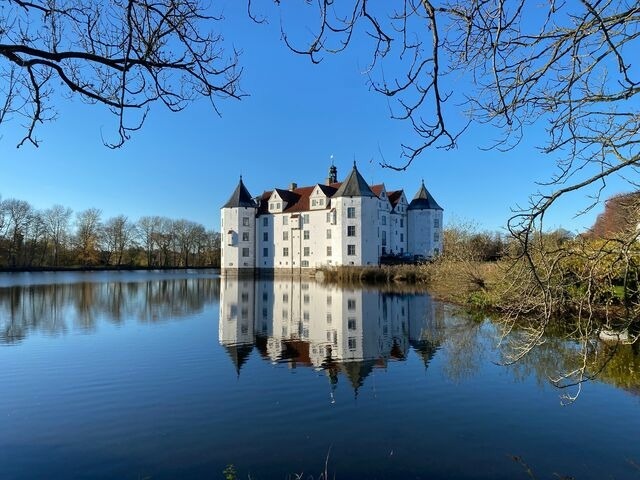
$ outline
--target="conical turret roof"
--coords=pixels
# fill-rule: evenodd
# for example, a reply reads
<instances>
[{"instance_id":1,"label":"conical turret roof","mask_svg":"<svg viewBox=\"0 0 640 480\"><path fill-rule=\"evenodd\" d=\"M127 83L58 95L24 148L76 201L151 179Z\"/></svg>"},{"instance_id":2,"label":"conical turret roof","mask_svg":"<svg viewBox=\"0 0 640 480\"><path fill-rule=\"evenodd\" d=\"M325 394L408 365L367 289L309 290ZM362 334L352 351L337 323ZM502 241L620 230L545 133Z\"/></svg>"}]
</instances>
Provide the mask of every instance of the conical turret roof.
<instances>
[{"instance_id":1,"label":"conical turret roof","mask_svg":"<svg viewBox=\"0 0 640 480\"><path fill-rule=\"evenodd\" d=\"M245 364L249 357L253 349L253 344L232 344L228 345L224 345L224 347L232 361L234 365L236 371L239 377L241 368Z\"/></svg>"},{"instance_id":2,"label":"conical turret roof","mask_svg":"<svg viewBox=\"0 0 640 480\"><path fill-rule=\"evenodd\" d=\"M241 176L239 182L239 183L229 199L224 205L223 208L251 207L256 207L256 205L247 189L244 184Z\"/></svg>"},{"instance_id":3,"label":"conical turret roof","mask_svg":"<svg viewBox=\"0 0 640 480\"><path fill-rule=\"evenodd\" d=\"M433 196L429 193L424 184L423 180L420 188L410 203L408 208L409 210L418 209L422 209L444 210L438 204L435 200Z\"/></svg>"},{"instance_id":4,"label":"conical turret roof","mask_svg":"<svg viewBox=\"0 0 640 480\"><path fill-rule=\"evenodd\" d=\"M359 172L354 161L354 165L352 170L336 192L332 198L343 197L377 197L365 180Z\"/></svg>"}]
</instances>

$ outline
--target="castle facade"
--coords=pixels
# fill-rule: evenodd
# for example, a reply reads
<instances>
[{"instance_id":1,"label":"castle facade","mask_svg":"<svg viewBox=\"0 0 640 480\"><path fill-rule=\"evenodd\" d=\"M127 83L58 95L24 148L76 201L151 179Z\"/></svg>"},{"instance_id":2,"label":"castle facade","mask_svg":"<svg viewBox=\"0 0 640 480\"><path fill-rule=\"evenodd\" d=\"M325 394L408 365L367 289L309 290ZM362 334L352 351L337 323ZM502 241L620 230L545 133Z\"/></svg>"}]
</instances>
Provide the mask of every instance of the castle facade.
<instances>
[{"instance_id":1,"label":"castle facade","mask_svg":"<svg viewBox=\"0 0 640 480\"><path fill-rule=\"evenodd\" d=\"M223 272L262 269L294 273L325 266L354 266L379 265L383 256L392 255L430 259L442 250L442 232L443 210L427 190L423 182L410 203L402 190L387 191L384 184L368 185L354 164L353 168L344 181L337 182L337 168L332 165L325 183L302 187L292 183L288 189L275 188L255 198L250 195L241 178L234 192L221 209L222 254L221 267Z\"/></svg>"}]
</instances>

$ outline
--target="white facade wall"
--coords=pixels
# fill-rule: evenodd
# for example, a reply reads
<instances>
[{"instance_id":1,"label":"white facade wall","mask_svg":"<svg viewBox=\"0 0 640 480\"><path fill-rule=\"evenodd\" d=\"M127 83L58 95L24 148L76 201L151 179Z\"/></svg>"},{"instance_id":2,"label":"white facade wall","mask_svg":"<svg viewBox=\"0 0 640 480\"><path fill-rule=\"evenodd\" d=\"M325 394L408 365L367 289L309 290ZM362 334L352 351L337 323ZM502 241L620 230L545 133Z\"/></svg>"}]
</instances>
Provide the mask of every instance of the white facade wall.
<instances>
[{"instance_id":1,"label":"white facade wall","mask_svg":"<svg viewBox=\"0 0 640 480\"><path fill-rule=\"evenodd\" d=\"M221 215L222 248L221 257L221 265L222 269L251 269L255 267L255 238L256 230L255 226L256 214L256 209L249 207L238 207L236 208L221 208Z\"/></svg>"},{"instance_id":2,"label":"white facade wall","mask_svg":"<svg viewBox=\"0 0 640 480\"><path fill-rule=\"evenodd\" d=\"M442 252L442 223L443 219L442 210L416 210L408 210L408 248L411 253L417 255L422 255L429 258Z\"/></svg>"},{"instance_id":3,"label":"white facade wall","mask_svg":"<svg viewBox=\"0 0 640 480\"><path fill-rule=\"evenodd\" d=\"M336 210L336 235L340 237L335 244L336 254L336 261L341 262L337 265L352 265L356 266L369 265L377 265L379 261L380 243L379 224L380 208L381 201L376 197L340 197L331 201ZM351 208L355 209L353 218L348 217ZM353 227L354 236L349 236L349 227Z\"/></svg>"},{"instance_id":4,"label":"white facade wall","mask_svg":"<svg viewBox=\"0 0 640 480\"><path fill-rule=\"evenodd\" d=\"M226 276L222 281L220 292L219 341L222 345L253 344L255 337L254 327L255 309L255 303L254 290L255 282L251 279L233 279Z\"/></svg>"},{"instance_id":5,"label":"white facade wall","mask_svg":"<svg viewBox=\"0 0 640 480\"><path fill-rule=\"evenodd\" d=\"M256 221L257 231L256 255L258 268L290 270L294 272L304 268L315 268L327 265L335 265L334 241L338 234L337 226L332 223L332 211L327 209L294 213L287 213L265 214L259 216ZM330 233L331 238L327 238L327 229ZM327 247L331 247L330 256Z\"/></svg>"}]
</instances>

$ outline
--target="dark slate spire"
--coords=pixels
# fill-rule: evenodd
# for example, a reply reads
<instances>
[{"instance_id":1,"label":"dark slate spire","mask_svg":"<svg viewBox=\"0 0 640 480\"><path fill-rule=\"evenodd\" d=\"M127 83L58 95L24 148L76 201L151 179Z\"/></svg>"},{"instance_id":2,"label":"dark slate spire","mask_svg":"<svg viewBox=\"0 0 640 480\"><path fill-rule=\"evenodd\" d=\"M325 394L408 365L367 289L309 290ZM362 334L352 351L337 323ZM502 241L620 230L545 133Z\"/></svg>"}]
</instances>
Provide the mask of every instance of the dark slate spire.
<instances>
[{"instance_id":1,"label":"dark slate spire","mask_svg":"<svg viewBox=\"0 0 640 480\"><path fill-rule=\"evenodd\" d=\"M232 361L234 365L237 375L239 376L241 368L245 364L249 357L253 349L253 344L233 344L229 345L224 345L224 347Z\"/></svg>"},{"instance_id":2,"label":"dark slate spire","mask_svg":"<svg viewBox=\"0 0 640 480\"><path fill-rule=\"evenodd\" d=\"M410 210L417 209L421 210L426 209L443 210L437 203L431 194L429 193L424 184L423 180L420 188L409 205L408 209Z\"/></svg>"},{"instance_id":3,"label":"dark slate spire","mask_svg":"<svg viewBox=\"0 0 640 480\"><path fill-rule=\"evenodd\" d=\"M256 205L247 189L244 184L242 180L242 176L240 176L239 184L238 185L227 202L223 207L224 208L249 207L256 207Z\"/></svg>"},{"instance_id":4,"label":"dark slate spire","mask_svg":"<svg viewBox=\"0 0 640 480\"><path fill-rule=\"evenodd\" d=\"M334 193L333 198L340 197L377 197L357 169L355 162L352 170L335 194Z\"/></svg>"}]
</instances>

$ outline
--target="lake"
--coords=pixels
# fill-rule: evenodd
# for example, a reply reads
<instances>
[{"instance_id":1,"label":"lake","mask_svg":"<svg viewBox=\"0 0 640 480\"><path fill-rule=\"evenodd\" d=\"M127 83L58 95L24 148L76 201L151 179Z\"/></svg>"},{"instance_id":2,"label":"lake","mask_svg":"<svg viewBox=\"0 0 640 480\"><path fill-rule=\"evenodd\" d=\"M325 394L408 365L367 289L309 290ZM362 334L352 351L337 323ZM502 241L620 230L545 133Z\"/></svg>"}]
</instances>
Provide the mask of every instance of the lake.
<instances>
[{"instance_id":1,"label":"lake","mask_svg":"<svg viewBox=\"0 0 640 480\"><path fill-rule=\"evenodd\" d=\"M578 400L563 407L560 391L547 378L573 365L575 344L549 335L545 343L516 365L504 366L495 322L469 318L426 295L320 285L308 280L253 280L222 278L210 271L168 272L85 272L0 274L0 479L143 479L224 478L223 470L232 464L240 479L320 478L325 469L331 478L482 479L550 479L562 474L580 479L640 479L640 355L637 346L595 346L594 354L613 358L596 380L584 383Z\"/></svg>"}]
</instances>

